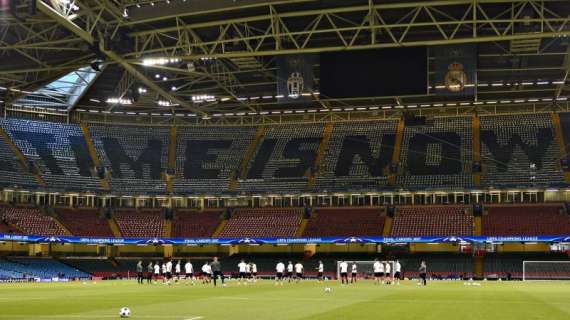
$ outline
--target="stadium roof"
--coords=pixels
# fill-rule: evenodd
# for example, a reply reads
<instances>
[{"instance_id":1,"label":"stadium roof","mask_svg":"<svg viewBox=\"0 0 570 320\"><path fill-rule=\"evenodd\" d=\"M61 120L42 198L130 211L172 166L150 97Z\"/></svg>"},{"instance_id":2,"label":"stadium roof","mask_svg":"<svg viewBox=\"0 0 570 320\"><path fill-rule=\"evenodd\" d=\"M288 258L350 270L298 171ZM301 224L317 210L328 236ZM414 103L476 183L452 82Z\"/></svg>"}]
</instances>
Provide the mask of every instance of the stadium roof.
<instances>
[{"instance_id":1,"label":"stadium roof","mask_svg":"<svg viewBox=\"0 0 570 320\"><path fill-rule=\"evenodd\" d=\"M50 0L38 1L35 13L28 10L29 2L12 11L4 1L0 13L0 91L7 105L41 106L69 111L82 110L145 112L186 112L202 115L222 112L245 113L303 107L332 109L339 106L428 105L435 106L466 102L455 98L443 98L433 94L433 81L426 85L431 89L427 94L395 97L370 97L354 99L330 99L315 92L310 103L300 106L284 106L276 102L275 56L284 54L469 43L479 43L476 101L556 101L569 95L570 47L570 6L566 0L523 1L493 0L404 1L342 0L265 0ZM319 64L315 67L318 87Z\"/></svg>"}]
</instances>

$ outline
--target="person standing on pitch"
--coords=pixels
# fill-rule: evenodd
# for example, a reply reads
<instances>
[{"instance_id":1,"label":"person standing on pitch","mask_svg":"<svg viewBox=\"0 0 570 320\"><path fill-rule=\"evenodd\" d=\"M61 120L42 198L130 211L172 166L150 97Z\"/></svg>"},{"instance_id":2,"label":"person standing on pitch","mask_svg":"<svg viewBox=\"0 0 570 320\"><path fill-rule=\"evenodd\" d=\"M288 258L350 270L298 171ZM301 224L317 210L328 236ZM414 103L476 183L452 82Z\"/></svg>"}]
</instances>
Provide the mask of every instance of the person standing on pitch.
<instances>
[{"instance_id":1,"label":"person standing on pitch","mask_svg":"<svg viewBox=\"0 0 570 320\"><path fill-rule=\"evenodd\" d=\"M324 265L322 261L320 261L319 260L317 269L318 273L318 281L320 282L324 281Z\"/></svg>"},{"instance_id":2,"label":"person standing on pitch","mask_svg":"<svg viewBox=\"0 0 570 320\"><path fill-rule=\"evenodd\" d=\"M293 277L293 271L294 267L291 261L289 261L287 267L287 274L288 282L291 282Z\"/></svg>"},{"instance_id":3,"label":"person standing on pitch","mask_svg":"<svg viewBox=\"0 0 570 320\"><path fill-rule=\"evenodd\" d=\"M154 269L154 267L152 261L148 263L147 270L147 284L151 284L152 282L152 277Z\"/></svg>"},{"instance_id":4,"label":"person standing on pitch","mask_svg":"<svg viewBox=\"0 0 570 320\"><path fill-rule=\"evenodd\" d=\"M377 259L375 259L375 261L373 265L374 277L375 282L374 283L375 285L379 285L381 280L382 280L383 274L383 264Z\"/></svg>"},{"instance_id":5,"label":"person standing on pitch","mask_svg":"<svg viewBox=\"0 0 570 320\"><path fill-rule=\"evenodd\" d=\"M420 264L419 270L419 274L421 279L421 282L417 284L419 285L423 284L425 287L427 284L427 279L426 281L427 275L427 267L426 262L422 260Z\"/></svg>"},{"instance_id":6,"label":"person standing on pitch","mask_svg":"<svg viewBox=\"0 0 570 320\"><path fill-rule=\"evenodd\" d=\"M222 286L225 286L225 278L221 270L221 263L219 262L217 257L214 257L214 259L212 263L211 264L211 268L213 276L213 280L214 286L217 286L217 280L218 276L219 276L221 280Z\"/></svg>"},{"instance_id":7,"label":"person standing on pitch","mask_svg":"<svg viewBox=\"0 0 570 320\"><path fill-rule=\"evenodd\" d=\"M348 284L348 263L345 261L341 261L339 264L340 274L341 280L341 284L344 285L345 283Z\"/></svg>"},{"instance_id":8,"label":"person standing on pitch","mask_svg":"<svg viewBox=\"0 0 570 320\"><path fill-rule=\"evenodd\" d=\"M191 280L192 285L194 285L194 275L193 266L190 260L187 260L184 267L186 276L186 284L188 284Z\"/></svg>"},{"instance_id":9,"label":"person standing on pitch","mask_svg":"<svg viewBox=\"0 0 570 320\"><path fill-rule=\"evenodd\" d=\"M394 273L395 271L394 278L394 283L398 285L400 284L401 270L401 265L399 261L400 260L396 260L394 266Z\"/></svg>"},{"instance_id":10,"label":"person standing on pitch","mask_svg":"<svg viewBox=\"0 0 570 320\"><path fill-rule=\"evenodd\" d=\"M143 278L144 280L143 271L143 265L142 261L139 260L136 266L137 278L138 285L139 284L143 284Z\"/></svg>"},{"instance_id":11,"label":"person standing on pitch","mask_svg":"<svg viewBox=\"0 0 570 320\"><path fill-rule=\"evenodd\" d=\"M279 283L282 287L283 283L283 277L285 269L285 265L280 260L276 266L276 280L275 285L279 285Z\"/></svg>"},{"instance_id":12,"label":"person standing on pitch","mask_svg":"<svg viewBox=\"0 0 570 320\"><path fill-rule=\"evenodd\" d=\"M357 266L356 262L353 262L351 268L351 283L356 283L357 281Z\"/></svg>"}]
</instances>

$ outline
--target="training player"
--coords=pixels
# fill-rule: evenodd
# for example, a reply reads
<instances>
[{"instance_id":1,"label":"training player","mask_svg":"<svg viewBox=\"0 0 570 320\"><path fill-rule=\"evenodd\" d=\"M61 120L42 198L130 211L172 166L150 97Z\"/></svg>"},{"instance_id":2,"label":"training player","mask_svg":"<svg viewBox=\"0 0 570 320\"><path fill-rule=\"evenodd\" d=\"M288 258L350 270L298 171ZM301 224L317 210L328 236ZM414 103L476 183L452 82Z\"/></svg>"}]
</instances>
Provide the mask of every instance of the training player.
<instances>
[{"instance_id":1,"label":"training player","mask_svg":"<svg viewBox=\"0 0 570 320\"><path fill-rule=\"evenodd\" d=\"M254 283L257 282L257 266L256 264L252 262L251 264L251 268L252 280Z\"/></svg>"},{"instance_id":2,"label":"training player","mask_svg":"<svg viewBox=\"0 0 570 320\"><path fill-rule=\"evenodd\" d=\"M161 268L159 262L157 261L154 265L154 280L155 284L157 284L160 277Z\"/></svg>"},{"instance_id":3,"label":"training player","mask_svg":"<svg viewBox=\"0 0 570 320\"><path fill-rule=\"evenodd\" d=\"M293 271L294 267L291 261L289 261L287 267L287 274L288 282L291 282L293 277Z\"/></svg>"},{"instance_id":4,"label":"training player","mask_svg":"<svg viewBox=\"0 0 570 320\"><path fill-rule=\"evenodd\" d=\"M248 266L243 259L242 259L240 263L238 265L238 270L239 274L238 279L238 285L240 285L243 280L245 285L245 280L247 272L247 266Z\"/></svg>"},{"instance_id":5,"label":"training player","mask_svg":"<svg viewBox=\"0 0 570 320\"><path fill-rule=\"evenodd\" d=\"M346 261L342 261L342 259L339 265L341 280L341 284L348 284L348 264Z\"/></svg>"},{"instance_id":6,"label":"training player","mask_svg":"<svg viewBox=\"0 0 570 320\"><path fill-rule=\"evenodd\" d=\"M137 278L138 285L139 284L143 284L143 278L144 280L143 271L143 265L142 261L139 260L136 266Z\"/></svg>"},{"instance_id":7,"label":"training player","mask_svg":"<svg viewBox=\"0 0 570 320\"><path fill-rule=\"evenodd\" d=\"M351 268L351 283L356 283L357 279L357 266L356 262L353 262Z\"/></svg>"},{"instance_id":8,"label":"training player","mask_svg":"<svg viewBox=\"0 0 570 320\"><path fill-rule=\"evenodd\" d=\"M299 262L297 262L294 267L295 271L295 277L297 282L300 282L303 278L303 273L304 269L303 265Z\"/></svg>"},{"instance_id":9,"label":"training player","mask_svg":"<svg viewBox=\"0 0 570 320\"><path fill-rule=\"evenodd\" d=\"M147 275L146 273L147 280L147 284L151 284L152 282L152 277L154 269L152 261L148 263L147 270Z\"/></svg>"},{"instance_id":10,"label":"training player","mask_svg":"<svg viewBox=\"0 0 570 320\"><path fill-rule=\"evenodd\" d=\"M418 284L419 285L423 284L425 287L427 284L427 266L426 262L422 260L419 269L419 273L421 280Z\"/></svg>"},{"instance_id":11,"label":"training player","mask_svg":"<svg viewBox=\"0 0 570 320\"><path fill-rule=\"evenodd\" d=\"M285 265L280 261L279 261L276 266L276 281L275 285L279 285L279 283L282 287L283 283L283 278L285 270Z\"/></svg>"},{"instance_id":12,"label":"training player","mask_svg":"<svg viewBox=\"0 0 570 320\"><path fill-rule=\"evenodd\" d=\"M178 282L180 280L181 270L181 262L182 261L178 260L176 265L175 266L175 282Z\"/></svg>"},{"instance_id":13,"label":"training player","mask_svg":"<svg viewBox=\"0 0 570 320\"><path fill-rule=\"evenodd\" d=\"M389 262L386 262L385 267L385 272L386 282L387 284L391 284L392 281L391 266Z\"/></svg>"},{"instance_id":14,"label":"training player","mask_svg":"<svg viewBox=\"0 0 570 320\"><path fill-rule=\"evenodd\" d=\"M318 275L318 281L322 282L323 280L324 282L324 266L323 262L319 260L317 269Z\"/></svg>"},{"instance_id":15,"label":"training player","mask_svg":"<svg viewBox=\"0 0 570 320\"><path fill-rule=\"evenodd\" d=\"M215 258L214 256L213 262L212 262L210 267L213 278L214 286L217 286L217 281L218 277L220 277L222 285L223 286L225 287L225 277L221 270L221 264L216 256Z\"/></svg>"},{"instance_id":16,"label":"training player","mask_svg":"<svg viewBox=\"0 0 570 320\"><path fill-rule=\"evenodd\" d=\"M166 282L169 286L171 283L172 278L173 266L172 261L169 259L166 263Z\"/></svg>"},{"instance_id":17,"label":"training player","mask_svg":"<svg viewBox=\"0 0 570 320\"><path fill-rule=\"evenodd\" d=\"M210 283L211 275L211 270L208 262L205 262L201 269L202 273L202 283L205 284Z\"/></svg>"},{"instance_id":18,"label":"training player","mask_svg":"<svg viewBox=\"0 0 570 320\"><path fill-rule=\"evenodd\" d=\"M381 280L383 276L383 266L381 262L377 259L375 259L373 266L374 275L375 285L379 285Z\"/></svg>"},{"instance_id":19,"label":"training player","mask_svg":"<svg viewBox=\"0 0 570 320\"><path fill-rule=\"evenodd\" d=\"M166 264L163 260L161 267L161 272L163 283L165 283L167 278L166 273L167 275L167 271Z\"/></svg>"},{"instance_id":20,"label":"training player","mask_svg":"<svg viewBox=\"0 0 570 320\"><path fill-rule=\"evenodd\" d=\"M395 274L394 277L394 282L398 285L400 284L401 270L401 265L399 261L400 260L396 260L395 262L394 269Z\"/></svg>"},{"instance_id":21,"label":"training player","mask_svg":"<svg viewBox=\"0 0 570 320\"><path fill-rule=\"evenodd\" d=\"M246 263L246 285L247 283L247 282L251 282L251 263L247 262Z\"/></svg>"},{"instance_id":22,"label":"training player","mask_svg":"<svg viewBox=\"0 0 570 320\"><path fill-rule=\"evenodd\" d=\"M194 285L194 277L193 273L194 273L193 269L193 265L191 264L190 260L187 260L184 267L185 271L186 279L186 284L188 284L191 280L192 285Z\"/></svg>"}]
</instances>

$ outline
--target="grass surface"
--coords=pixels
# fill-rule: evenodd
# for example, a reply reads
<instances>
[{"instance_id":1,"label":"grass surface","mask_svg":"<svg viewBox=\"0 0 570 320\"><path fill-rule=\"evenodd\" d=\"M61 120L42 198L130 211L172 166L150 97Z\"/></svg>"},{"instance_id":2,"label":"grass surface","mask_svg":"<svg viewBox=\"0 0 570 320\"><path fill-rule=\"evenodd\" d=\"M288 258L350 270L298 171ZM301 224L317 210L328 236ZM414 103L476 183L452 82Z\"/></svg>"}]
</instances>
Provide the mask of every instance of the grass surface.
<instances>
[{"instance_id":1,"label":"grass surface","mask_svg":"<svg viewBox=\"0 0 570 320\"><path fill-rule=\"evenodd\" d=\"M481 282L481 286L467 286L461 281L430 282L427 287L418 287L413 281L403 281L400 286L375 286L369 281L362 281L355 285L343 287L332 281L323 284L312 281L275 287L272 281L261 281L254 285L239 286L233 281L225 288L200 285L188 286L181 284L171 286L157 285L139 285L134 281L107 281L95 283L0 284L0 319L119 319L118 310L125 305L133 311L132 319L170 319L174 320L225 319L237 320L280 319L391 319L401 320L435 319L439 320L478 319L522 320L531 319L570 319L570 282ZM324 286L332 287L332 293L324 293Z\"/></svg>"}]
</instances>

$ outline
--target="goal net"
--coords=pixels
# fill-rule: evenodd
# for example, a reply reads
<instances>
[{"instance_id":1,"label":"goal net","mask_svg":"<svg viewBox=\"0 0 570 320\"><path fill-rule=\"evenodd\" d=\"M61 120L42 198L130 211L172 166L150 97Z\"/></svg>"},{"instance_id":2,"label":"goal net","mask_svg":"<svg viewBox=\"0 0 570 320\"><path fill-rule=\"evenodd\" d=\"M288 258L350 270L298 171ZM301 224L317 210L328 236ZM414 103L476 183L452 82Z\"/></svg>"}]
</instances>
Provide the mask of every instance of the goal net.
<instances>
[{"instance_id":1,"label":"goal net","mask_svg":"<svg viewBox=\"0 0 570 320\"><path fill-rule=\"evenodd\" d=\"M570 261L523 261L523 269L522 280L570 280Z\"/></svg>"},{"instance_id":2,"label":"goal net","mask_svg":"<svg viewBox=\"0 0 570 320\"><path fill-rule=\"evenodd\" d=\"M374 273L373 266L376 261L353 261L345 260L348 264L348 274L350 278L352 271L352 267L355 263L357 267L357 276L360 278L374 278ZM394 261L379 261L385 264L390 264L390 272L392 279L394 276ZM340 265L341 261L337 261L336 265L337 271L336 275L338 280L340 278Z\"/></svg>"}]
</instances>

